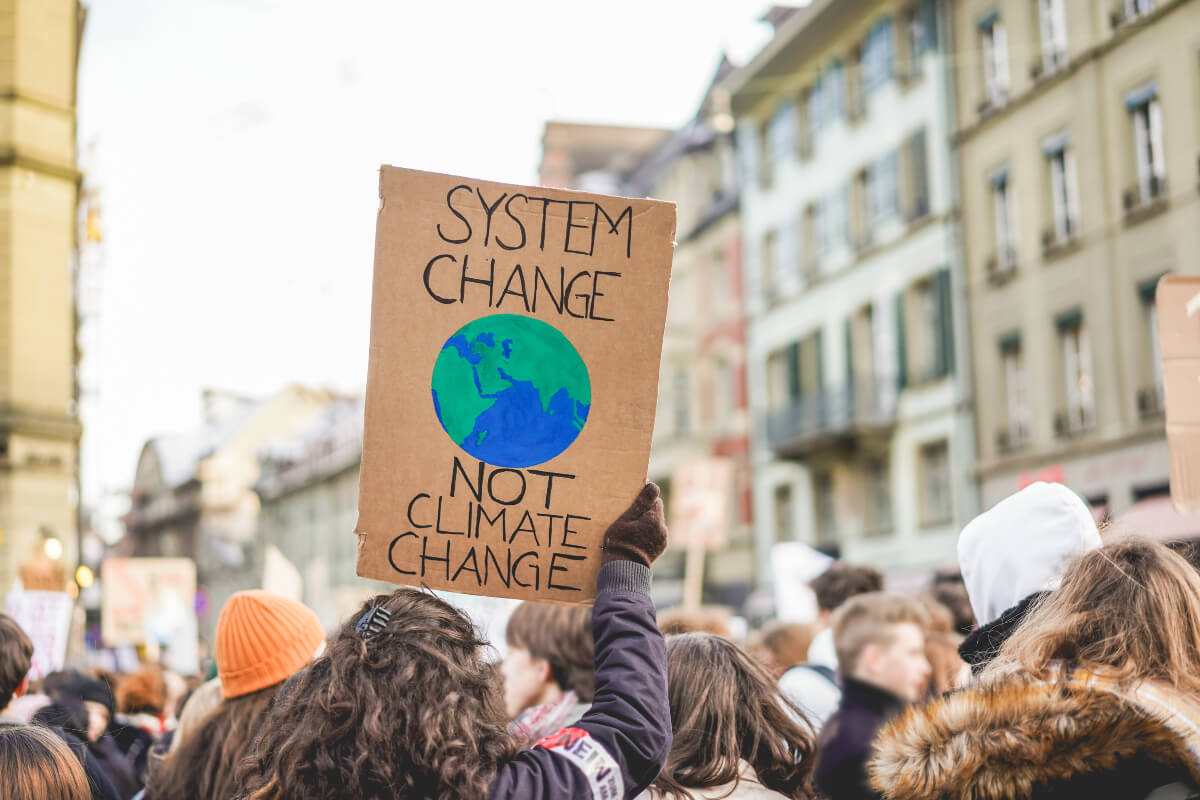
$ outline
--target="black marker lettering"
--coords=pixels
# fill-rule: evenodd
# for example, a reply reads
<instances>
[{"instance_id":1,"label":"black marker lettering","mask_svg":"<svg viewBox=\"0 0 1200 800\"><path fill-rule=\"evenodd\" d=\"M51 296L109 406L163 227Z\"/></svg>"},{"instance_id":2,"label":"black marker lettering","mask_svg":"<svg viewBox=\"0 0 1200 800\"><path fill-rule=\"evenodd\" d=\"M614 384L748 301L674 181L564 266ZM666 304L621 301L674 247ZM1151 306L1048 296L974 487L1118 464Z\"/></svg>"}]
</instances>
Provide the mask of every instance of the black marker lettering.
<instances>
[{"instance_id":1,"label":"black marker lettering","mask_svg":"<svg viewBox=\"0 0 1200 800\"><path fill-rule=\"evenodd\" d=\"M459 189L471 192L471 187L464 184L460 184L449 190L446 197L446 203L447 207L464 225L466 229L466 234L461 238L456 239L448 237L442 230L440 223L435 227L441 239L447 243L460 244L467 242L471 238L472 230L469 222L466 217L457 210L452 203L453 196Z\"/></svg>"}]
</instances>

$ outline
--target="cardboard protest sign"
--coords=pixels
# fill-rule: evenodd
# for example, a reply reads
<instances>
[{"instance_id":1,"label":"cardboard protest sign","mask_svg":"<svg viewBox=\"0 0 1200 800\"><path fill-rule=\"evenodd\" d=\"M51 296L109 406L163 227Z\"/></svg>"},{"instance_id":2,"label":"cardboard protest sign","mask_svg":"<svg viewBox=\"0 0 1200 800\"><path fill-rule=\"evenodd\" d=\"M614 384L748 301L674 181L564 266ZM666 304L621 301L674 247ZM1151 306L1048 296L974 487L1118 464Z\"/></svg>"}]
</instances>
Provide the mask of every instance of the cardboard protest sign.
<instances>
[{"instance_id":1,"label":"cardboard protest sign","mask_svg":"<svg viewBox=\"0 0 1200 800\"><path fill-rule=\"evenodd\" d=\"M68 593L53 591L13 591L8 594L6 600L6 613L14 619L31 640L34 650L29 678L35 681L64 668L74 602Z\"/></svg>"},{"instance_id":2,"label":"cardboard protest sign","mask_svg":"<svg viewBox=\"0 0 1200 800\"><path fill-rule=\"evenodd\" d=\"M164 660L171 668L184 674L195 674L197 667L196 564L189 558L110 558L103 560L101 568L102 598L101 602L102 638L107 646L154 644L167 648Z\"/></svg>"},{"instance_id":3,"label":"cardboard protest sign","mask_svg":"<svg viewBox=\"0 0 1200 800\"><path fill-rule=\"evenodd\" d=\"M674 204L549 189L506 185L384 166L381 171L359 510L358 575L470 594L571 603L591 602L603 531L639 493L647 471L675 226Z\"/></svg>"},{"instance_id":4,"label":"cardboard protest sign","mask_svg":"<svg viewBox=\"0 0 1200 800\"><path fill-rule=\"evenodd\" d=\"M1171 466L1170 485L1172 501L1178 511L1184 513L1200 511L1200 276L1171 276L1164 277L1159 283L1156 292L1155 306L1158 319L1158 333L1166 416L1166 426Z\"/></svg>"}]
</instances>

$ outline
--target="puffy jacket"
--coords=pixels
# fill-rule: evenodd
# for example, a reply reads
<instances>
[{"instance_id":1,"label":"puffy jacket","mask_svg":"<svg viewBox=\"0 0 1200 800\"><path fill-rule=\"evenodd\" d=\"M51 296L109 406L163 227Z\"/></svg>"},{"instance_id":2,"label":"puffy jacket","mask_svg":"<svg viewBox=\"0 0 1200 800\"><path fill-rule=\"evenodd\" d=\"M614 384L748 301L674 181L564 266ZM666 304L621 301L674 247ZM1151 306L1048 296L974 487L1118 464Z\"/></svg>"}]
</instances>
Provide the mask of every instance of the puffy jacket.
<instances>
[{"instance_id":1,"label":"puffy jacket","mask_svg":"<svg viewBox=\"0 0 1200 800\"><path fill-rule=\"evenodd\" d=\"M1200 795L1200 700L1154 684L1123 685L1097 674L1057 665L1047 682L1015 677L958 692L898 717L880 733L871 767L874 783L888 800L1064 800L1068 798L1143 800L1155 792L1154 797L1187 798Z\"/></svg>"},{"instance_id":2,"label":"puffy jacket","mask_svg":"<svg viewBox=\"0 0 1200 800\"><path fill-rule=\"evenodd\" d=\"M671 743L671 721L667 696L665 643L657 626L654 606L650 596L650 570L639 564L619 560L606 565L599 571L592 623L595 646L595 695L590 709L580 720L521 752L515 760L501 767L489 790L489 800L618 800L636 797L655 778L665 762Z\"/></svg>"}]
</instances>

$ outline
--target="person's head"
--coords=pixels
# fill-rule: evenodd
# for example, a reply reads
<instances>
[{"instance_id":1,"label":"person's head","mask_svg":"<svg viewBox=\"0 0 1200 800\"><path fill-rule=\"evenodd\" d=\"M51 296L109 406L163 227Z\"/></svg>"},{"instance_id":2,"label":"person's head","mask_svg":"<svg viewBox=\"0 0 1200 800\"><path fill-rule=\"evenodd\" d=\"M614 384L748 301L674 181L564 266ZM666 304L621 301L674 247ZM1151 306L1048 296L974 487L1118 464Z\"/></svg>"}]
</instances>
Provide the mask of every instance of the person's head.
<instances>
[{"instance_id":1,"label":"person's head","mask_svg":"<svg viewBox=\"0 0 1200 800\"><path fill-rule=\"evenodd\" d=\"M665 637L687 633L699 632L732 638L732 633L729 626L729 613L727 609L716 607L685 608L681 606L661 610L657 616L658 627Z\"/></svg>"},{"instance_id":2,"label":"person's head","mask_svg":"<svg viewBox=\"0 0 1200 800\"><path fill-rule=\"evenodd\" d=\"M504 683L506 711L511 718L531 707L555 700L567 691L573 691L581 702L591 702L594 692L594 644L591 629L591 609L587 607L570 607L531 602L524 602L513 611L506 628L507 652L501 666Z\"/></svg>"},{"instance_id":3,"label":"person's head","mask_svg":"<svg viewBox=\"0 0 1200 800\"><path fill-rule=\"evenodd\" d=\"M324 632L315 613L299 602L262 590L236 592L224 606L219 617L215 639L215 654L223 697L231 700L280 683L317 657L324 645Z\"/></svg>"},{"instance_id":4,"label":"person's head","mask_svg":"<svg viewBox=\"0 0 1200 800\"><path fill-rule=\"evenodd\" d=\"M953 628L955 632L963 636L967 635L974 629L976 622L974 614L965 585L960 581L937 581L931 589L932 597L949 611L953 620Z\"/></svg>"},{"instance_id":5,"label":"person's head","mask_svg":"<svg viewBox=\"0 0 1200 800\"><path fill-rule=\"evenodd\" d=\"M834 642L841 674L884 689L904 700L914 703L925 695L931 669L925 654L925 630L929 623L927 614L921 602L900 595L877 592L855 596L835 612L832 623Z\"/></svg>"},{"instance_id":6,"label":"person's head","mask_svg":"<svg viewBox=\"0 0 1200 800\"><path fill-rule=\"evenodd\" d=\"M1102 546L1092 513L1080 498L1062 484L1034 483L1002 501L970 522L960 534L957 550L964 583L978 623L987 626L1031 595L1056 589L1071 559Z\"/></svg>"},{"instance_id":7,"label":"person's head","mask_svg":"<svg viewBox=\"0 0 1200 800\"><path fill-rule=\"evenodd\" d=\"M6 796L28 800L91 800L91 791L81 763L62 740L48 729L35 726L0 727L0 769Z\"/></svg>"},{"instance_id":8,"label":"person's head","mask_svg":"<svg viewBox=\"0 0 1200 800\"><path fill-rule=\"evenodd\" d=\"M67 733L83 741L88 741L89 715L82 702L74 697L65 696L39 709L32 717L32 724L61 729Z\"/></svg>"},{"instance_id":9,"label":"person's head","mask_svg":"<svg viewBox=\"0 0 1200 800\"><path fill-rule=\"evenodd\" d=\"M1180 556L1163 545L1145 539L1135 538L1108 545L1082 556L1067 570L1060 588L1044 601L1008 640L984 676L990 678L1020 671L1044 678L1058 661L1067 661L1087 668L1102 669L1122 679L1159 681L1186 693L1200 694L1200 574Z\"/></svg>"},{"instance_id":10,"label":"person's head","mask_svg":"<svg viewBox=\"0 0 1200 800\"><path fill-rule=\"evenodd\" d=\"M508 720L494 670L485 657L485 643L467 616L437 597L415 589L405 588L371 599L331 637L327 651L290 683L267 718L251 759L246 762L241 786L247 800L278 800L300 796L312 800L351 800L356 797L427 796L449 800L484 797L499 766L517 755L517 743L507 731Z\"/></svg>"},{"instance_id":11,"label":"person's head","mask_svg":"<svg viewBox=\"0 0 1200 800\"><path fill-rule=\"evenodd\" d=\"M806 662L808 651L814 635L812 626L800 623L787 623L776 621L764 626L759 641L764 662L768 669L777 679L792 667Z\"/></svg>"},{"instance_id":12,"label":"person's head","mask_svg":"<svg viewBox=\"0 0 1200 800\"><path fill-rule=\"evenodd\" d=\"M166 697L166 687L162 677L161 668L155 665L144 665L139 671L123 678L118 686L116 695L119 709L123 714L147 714L153 716L162 715Z\"/></svg>"},{"instance_id":13,"label":"person's head","mask_svg":"<svg viewBox=\"0 0 1200 800\"><path fill-rule=\"evenodd\" d=\"M265 717L284 681L307 666L324 643L324 633L315 614L300 603L258 590L235 593L222 610L216 630L217 664L222 677L218 685L221 697L158 766L151 778L146 796L152 800L170 800L177 797L233 798L241 762L249 755L256 738L262 734Z\"/></svg>"},{"instance_id":14,"label":"person's head","mask_svg":"<svg viewBox=\"0 0 1200 800\"><path fill-rule=\"evenodd\" d=\"M12 700L24 693L27 682L27 676L32 664L33 646L31 641L14 619L6 614L0 613L0 710L7 708Z\"/></svg>"},{"instance_id":15,"label":"person's head","mask_svg":"<svg viewBox=\"0 0 1200 800\"><path fill-rule=\"evenodd\" d=\"M815 594L821 622L827 624L832 613L853 597L872 592L882 591L884 583L883 575L872 567L856 566L836 561L824 572L811 581L809 585Z\"/></svg>"},{"instance_id":16,"label":"person's head","mask_svg":"<svg viewBox=\"0 0 1200 800\"><path fill-rule=\"evenodd\" d=\"M710 789L737 781L742 761L749 762L763 786L792 798L809 798L815 741L812 728L797 721L805 719L803 712L779 692L775 678L760 664L726 638L704 633L688 633L667 638L668 692L674 740L665 765L654 786L669 797L683 798L692 796L688 789Z\"/></svg>"},{"instance_id":17,"label":"person's head","mask_svg":"<svg viewBox=\"0 0 1200 800\"><path fill-rule=\"evenodd\" d=\"M171 741L170 749L174 751L197 730L200 724L208 715L222 701L222 692L220 683L218 678L214 678L193 691L185 702L181 710L177 727Z\"/></svg>"},{"instance_id":18,"label":"person's head","mask_svg":"<svg viewBox=\"0 0 1200 800\"><path fill-rule=\"evenodd\" d=\"M93 742L98 741L107 730L115 709L115 701L111 690L106 683L98 679L80 676L65 686L63 693L78 699L82 704L88 714L87 739Z\"/></svg>"}]
</instances>

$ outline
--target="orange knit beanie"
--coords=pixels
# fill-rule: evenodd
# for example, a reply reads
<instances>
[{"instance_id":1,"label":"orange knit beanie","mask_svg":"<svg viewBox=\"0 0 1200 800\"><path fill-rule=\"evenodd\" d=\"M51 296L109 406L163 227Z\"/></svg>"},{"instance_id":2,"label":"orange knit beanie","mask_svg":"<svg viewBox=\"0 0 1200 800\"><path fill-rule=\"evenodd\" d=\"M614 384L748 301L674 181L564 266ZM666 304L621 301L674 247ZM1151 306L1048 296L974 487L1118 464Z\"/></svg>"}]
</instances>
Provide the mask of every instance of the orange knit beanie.
<instances>
[{"instance_id":1,"label":"orange knit beanie","mask_svg":"<svg viewBox=\"0 0 1200 800\"><path fill-rule=\"evenodd\" d=\"M217 626L215 641L215 654L223 698L235 698L280 683L307 665L314 657L325 638L323 630L315 614L302 604L262 590L236 592L223 608Z\"/></svg>"}]
</instances>

